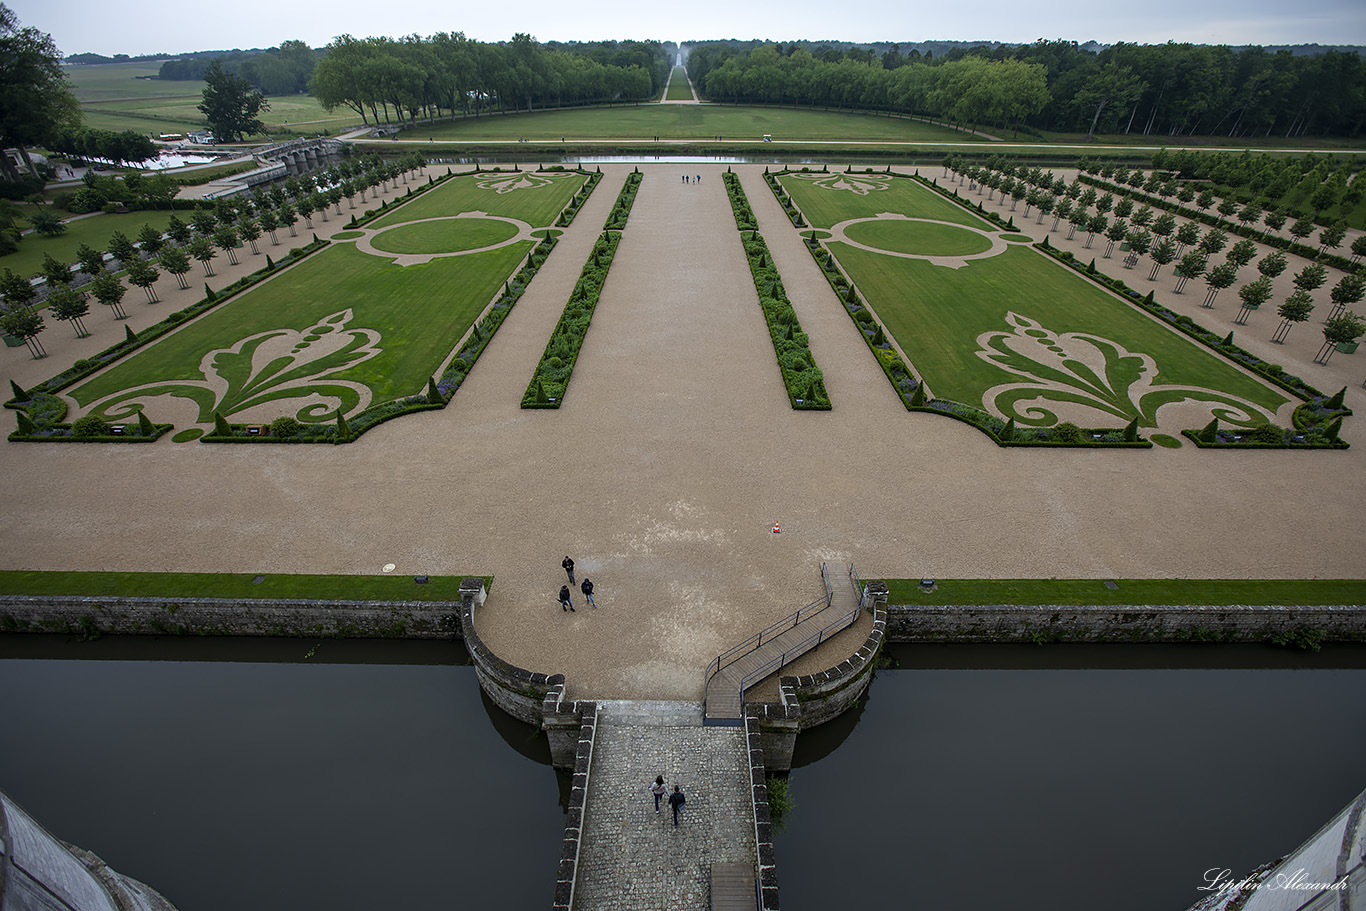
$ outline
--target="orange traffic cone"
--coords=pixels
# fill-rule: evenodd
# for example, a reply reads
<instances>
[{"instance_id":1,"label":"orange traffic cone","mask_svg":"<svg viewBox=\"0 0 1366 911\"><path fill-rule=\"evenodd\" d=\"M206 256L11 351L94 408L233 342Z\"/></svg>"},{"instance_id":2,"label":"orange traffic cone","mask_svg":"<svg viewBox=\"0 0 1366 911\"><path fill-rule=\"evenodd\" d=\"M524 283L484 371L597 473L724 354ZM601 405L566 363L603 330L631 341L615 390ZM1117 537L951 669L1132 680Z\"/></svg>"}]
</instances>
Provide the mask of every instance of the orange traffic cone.
<instances>
[{"instance_id":1,"label":"orange traffic cone","mask_svg":"<svg viewBox=\"0 0 1366 911\"><path fill-rule=\"evenodd\" d=\"M776 520L773 529L773 534L779 534L780 532L779 524Z\"/></svg>"}]
</instances>

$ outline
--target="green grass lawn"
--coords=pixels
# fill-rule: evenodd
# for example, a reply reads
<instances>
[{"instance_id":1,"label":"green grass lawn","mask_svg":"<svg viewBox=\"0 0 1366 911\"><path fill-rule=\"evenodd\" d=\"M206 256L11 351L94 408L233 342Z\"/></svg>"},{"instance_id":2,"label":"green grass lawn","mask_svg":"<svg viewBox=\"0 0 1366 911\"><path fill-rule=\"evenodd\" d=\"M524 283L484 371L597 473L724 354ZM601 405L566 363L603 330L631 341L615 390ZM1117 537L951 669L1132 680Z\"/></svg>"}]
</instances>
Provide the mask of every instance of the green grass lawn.
<instances>
[{"instance_id":1,"label":"green grass lawn","mask_svg":"<svg viewBox=\"0 0 1366 911\"><path fill-rule=\"evenodd\" d=\"M199 406L198 421L208 422L216 410L226 417L268 401L304 421L332 419L338 409L351 416L365 404L359 386L369 390L371 406L426 392L426 384L479 313L498 292L532 245L524 241L494 250L406 266L358 250L353 244L339 242L125 359L68 392L84 408L98 403L99 412L120 418L133 402L145 402L149 418L159 422L155 398L166 394L189 399ZM392 225L479 209L547 226L587 178L577 172L550 172L540 177L528 173L475 174L450 180L392 211L376 224ZM497 220L459 219L398 228L381 236L397 252L446 252L485 246L513 237L513 227Z\"/></svg>"},{"instance_id":2,"label":"green grass lawn","mask_svg":"<svg viewBox=\"0 0 1366 911\"><path fill-rule=\"evenodd\" d=\"M958 269L858 249L843 243L828 242L831 251L937 397L988 409L1025 425L1051 426L1060 420L1052 409L1061 403L1086 405L1096 417L1091 426L1119 426L1138 416L1141 426L1154 427L1160 406L1187 398L1211 402L1214 408L1244 409L1223 414L1232 423L1254 424L1271 418L1287 397L1026 245L1012 245L999 255L968 262ZM958 206L907 179L897 179L895 188L860 195L830 182L845 175L818 178L787 175L781 181L814 224L822 226L887 210L923 218L927 207ZM917 253L915 232L899 234L905 221L862 226L854 240L894 233L886 247ZM927 255L944 241L931 235L925 239Z\"/></svg>"},{"instance_id":3,"label":"green grass lawn","mask_svg":"<svg viewBox=\"0 0 1366 911\"><path fill-rule=\"evenodd\" d=\"M158 210L147 210L120 214L101 214L69 222L65 234L51 239L34 233L23 236L16 252L0 258L0 268L9 268L20 275L31 276L41 272L44 253L49 253L59 261L74 262L76 248L83 243L95 249L104 249L111 235L119 230L135 242L143 224L150 224L155 229L164 230L170 219L171 212ZM187 213L182 212L180 217L185 218ZM59 215L67 214L58 210Z\"/></svg>"},{"instance_id":4,"label":"green grass lawn","mask_svg":"<svg viewBox=\"0 0 1366 911\"><path fill-rule=\"evenodd\" d=\"M156 391L190 398L200 405L200 421L209 421L215 408L228 415L265 399L281 399L280 412L318 421L333 416L335 406L303 413L297 396L318 390L340 397L346 412L359 410L353 397L337 390L337 381L352 381L370 388L372 405L424 392L429 378L528 251L529 241L496 250L403 267L359 251L352 244L337 244L118 363L69 392L84 407L121 391L156 383ZM331 315L350 309L354 319L331 330L340 339L345 330L369 329L381 332L377 355L348 367L345 352L321 361L302 360L290 373L274 374L264 352L249 364L223 351L243 339L280 328L303 334ZM216 374L228 384L225 392L186 384L204 382L201 361L211 352L219 350ZM277 358L305 357L298 347L269 350ZM322 329L301 338L313 345L329 330ZM159 421L154 403L145 410L153 421ZM102 406L101 411L115 408L122 395Z\"/></svg>"},{"instance_id":5,"label":"green grass lawn","mask_svg":"<svg viewBox=\"0 0 1366 911\"><path fill-rule=\"evenodd\" d=\"M1277 605L1298 606L1321 605L1357 605L1366 603L1366 580L1246 580L1132 579L1116 580L1117 588L1109 589L1102 580L1048 579L994 579L936 580L937 591L923 592L918 580L888 579L889 604L924 605L1213 605Z\"/></svg>"},{"instance_id":6,"label":"green grass lawn","mask_svg":"<svg viewBox=\"0 0 1366 911\"><path fill-rule=\"evenodd\" d=\"M964 256L984 252L992 247L991 241L982 235L951 226L924 222L891 220L859 223L846 228L845 234L850 240L884 250L934 256Z\"/></svg>"},{"instance_id":7,"label":"green grass lawn","mask_svg":"<svg viewBox=\"0 0 1366 911\"><path fill-rule=\"evenodd\" d=\"M376 236L372 243L376 249L397 254L418 254L450 252L475 249L496 244L516 235L518 228L506 222L480 219L461 219L448 221L426 222L396 227Z\"/></svg>"},{"instance_id":8,"label":"green grass lawn","mask_svg":"<svg viewBox=\"0 0 1366 911\"><path fill-rule=\"evenodd\" d=\"M708 139L720 136L726 141L761 141L764 134L771 134L774 140L921 142L974 140L967 134L908 120L874 115L785 108L718 105L646 105L550 111L505 115L492 115L421 127L412 138L431 137L438 141L485 141L514 142L520 138L537 141L627 139L636 141Z\"/></svg>"},{"instance_id":9,"label":"green grass lawn","mask_svg":"<svg viewBox=\"0 0 1366 911\"><path fill-rule=\"evenodd\" d=\"M678 66L673 69L665 100L674 101L691 101L693 96L684 67Z\"/></svg>"},{"instance_id":10,"label":"green grass lawn","mask_svg":"<svg viewBox=\"0 0 1366 911\"><path fill-rule=\"evenodd\" d=\"M917 218L951 222L986 230L994 230L994 226L955 203L918 186L912 181L883 174L807 173L798 172L782 176L781 183L795 201L812 227L825 228L849 219L873 217L880 213L893 212Z\"/></svg>"},{"instance_id":11,"label":"green grass lawn","mask_svg":"<svg viewBox=\"0 0 1366 911\"><path fill-rule=\"evenodd\" d=\"M549 226L587 179L586 175L573 171L488 171L450 180L367 226L377 228L423 219L479 211L518 219L534 226Z\"/></svg>"},{"instance_id":12,"label":"green grass lawn","mask_svg":"<svg viewBox=\"0 0 1366 911\"><path fill-rule=\"evenodd\" d=\"M464 576L431 576L426 584L417 584L412 575L375 576L363 575L269 574L97 572L54 572L0 571L0 593L14 595L103 597L124 597L359 600L396 601L459 601L459 585Z\"/></svg>"}]
</instances>

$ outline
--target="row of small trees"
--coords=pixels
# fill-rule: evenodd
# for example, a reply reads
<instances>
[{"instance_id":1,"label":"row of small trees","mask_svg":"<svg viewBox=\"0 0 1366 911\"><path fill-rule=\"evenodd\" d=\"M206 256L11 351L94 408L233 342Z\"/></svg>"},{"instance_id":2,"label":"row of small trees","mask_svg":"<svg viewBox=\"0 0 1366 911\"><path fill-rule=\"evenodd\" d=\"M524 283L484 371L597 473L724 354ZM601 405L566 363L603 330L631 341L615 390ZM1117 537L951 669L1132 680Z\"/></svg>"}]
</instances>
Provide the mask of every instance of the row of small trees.
<instances>
[{"instance_id":1,"label":"row of small trees","mask_svg":"<svg viewBox=\"0 0 1366 911\"><path fill-rule=\"evenodd\" d=\"M261 254L256 242L269 233L272 245L279 245L278 231L288 228L293 237L301 217L310 229L316 212L326 220L329 206L341 215L340 201L346 198L354 209L356 195L364 204L367 192L380 188L427 164L420 154L412 153L389 163L376 157L346 162L336 168L292 178L248 198L220 199L194 213L187 223L173 214L164 233L144 224L136 242L115 230L103 251L82 243L77 249L76 270L46 253L42 272L47 288L45 302L51 317L71 324L78 338L89 334L82 320L90 313L86 291L102 305L109 307L116 320L128 318L121 305L127 288L106 263L123 269L130 285L142 288L149 304L159 301L155 288L162 271L175 276L180 289L187 288L192 259L202 264L206 278L214 275L212 262L221 250L233 265L238 264L237 251L243 244L249 245L253 256ZM40 296L31 281L6 268L0 275L0 294L4 295L5 309L0 316L0 326L8 335L25 340L35 358L47 355L38 337L45 327L40 311L33 306ZM76 284L81 274L89 280L82 288Z\"/></svg>"},{"instance_id":2,"label":"row of small trees","mask_svg":"<svg viewBox=\"0 0 1366 911\"><path fill-rule=\"evenodd\" d=\"M1162 267L1174 262L1175 294L1182 294L1190 281L1203 277L1207 287L1203 307L1212 308L1219 291L1236 284L1238 272L1257 256L1257 245L1246 237L1230 246L1223 262L1211 266L1211 259L1229 246L1229 235L1220 227L1211 227L1202 234L1199 224L1190 220L1179 224L1172 212L1157 213L1150 204L1138 205L1132 197L1097 192L1096 188L1065 180L1041 169L1000 163L999 168L966 164L951 156L944 165L957 172L957 181L990 200L1000 191L1000 206L1010 196L1012 213L1024 202L1024 217L1037 210L1037 224L1052 213L1054 232L1064 218L1068 220L1068 241L1081 229L1088 233L1082 248L1089 250L1098 234L1108 239L1103 258L1110 258L1115 244L1122 241L1129 250L1123 266L1132 269L1144 254L1153 262L1147 280L1155 282ZM1336 346L1366 334L1366 323L1345 308L1366 296L1366 279L1358 269L1342 276L1330 293L1334 308L1324 326L1325 342L1315 359L1326 364ZM1306 321L1314 308L1311 293L1327 283L1328 269L1316 261L1305 266L1294 277L1295 290L1279 308L1282 321L1271 341L1282 343L1295 323ZM1284 253L1273 250L1256 264L1261 277L1240 287L1239 294L1243 306L1234 322L1245 326L1248 316L1273 296L1272 280L1285 271L1289 263ZM1182 192L1155 174L1143 179L1141 172L1117 174L1112 166L1105 166L1101 175L1166 195ZM1334 225L1320 233L1320 252L1341 246L1346 227Z\"/></svg>"}]
</instances>

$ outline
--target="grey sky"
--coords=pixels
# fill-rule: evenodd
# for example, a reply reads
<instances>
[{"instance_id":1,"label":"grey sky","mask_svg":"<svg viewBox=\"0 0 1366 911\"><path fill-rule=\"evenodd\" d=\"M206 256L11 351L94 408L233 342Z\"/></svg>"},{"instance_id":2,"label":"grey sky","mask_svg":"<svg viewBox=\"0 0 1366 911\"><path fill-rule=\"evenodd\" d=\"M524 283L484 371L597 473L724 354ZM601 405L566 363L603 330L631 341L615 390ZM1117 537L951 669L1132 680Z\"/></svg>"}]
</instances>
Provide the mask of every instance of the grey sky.
<instances>
[{"instance_id":1,"label":"grey sky","mask_svg":"<svg viewBox=\"0 0 1366 911\"><path fill-rule=\"evenodd\" d=\"M326 4L272 0L240 0L230 3L170 3L163 0L131 0L109 5L82 0L3 0L26 25L51 33L63 53L132 54L274 46L287 39L300 39L317 47L346 32L358 37L460 31L480 41L502 41L523 30L540 40L764 38L779 40L917 41L935 39L1029 42L1041 37L1083 41L1161 43L1171 40L1215 44L1366 44L1366 4L1358 0L1203 0L1147 0L1141 3L1036 3L1025 0L976 0L968 5L857 0L852 4L801 0L780 4L741 5L730 0L691 0L686 4L648 3L602 0L590 3L546 2L451 4L417 0L391 7L368 0L330 0Z\"/></svg>"}]
</instances>

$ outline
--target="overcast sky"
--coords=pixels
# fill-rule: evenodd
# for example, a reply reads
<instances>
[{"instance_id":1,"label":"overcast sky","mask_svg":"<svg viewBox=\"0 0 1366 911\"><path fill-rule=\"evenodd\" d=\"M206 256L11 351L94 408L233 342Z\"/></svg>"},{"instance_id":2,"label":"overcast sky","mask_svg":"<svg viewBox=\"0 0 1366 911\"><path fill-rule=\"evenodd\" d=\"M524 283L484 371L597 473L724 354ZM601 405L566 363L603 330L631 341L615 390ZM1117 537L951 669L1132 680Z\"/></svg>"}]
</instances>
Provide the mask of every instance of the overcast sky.
<instances>
[{"instance_id":1,"label":"overcast sky","mask_svg":"<svg viewBox=\"0 0 1366 911\"><path fill-rule=\"evenodd\" d=\"M1173 41L1214 44L1366 44L1366 2L1359 0L1146 0L1124 3L994 0L908 4L899 0L868 0L743 4L728 0L691 0L685 4L618 0L452 3L433 0L409 0L394 7L368 0L237 0L233 2L168 3L163 0L129 0L106 4L83 0L1 0L17 14L22 24L50 33L63 53L139 54L275 46L287 39L301 39L316 48L345 33L358 37L462 31L470 38L489 42L507 40L516 32L528 32L539 40L650 39L681 42L715 38L826 39L857 41L990 40L1023 43L1044 37L1079 41L1158 43Z\"/></svg>"}]
</instances>

